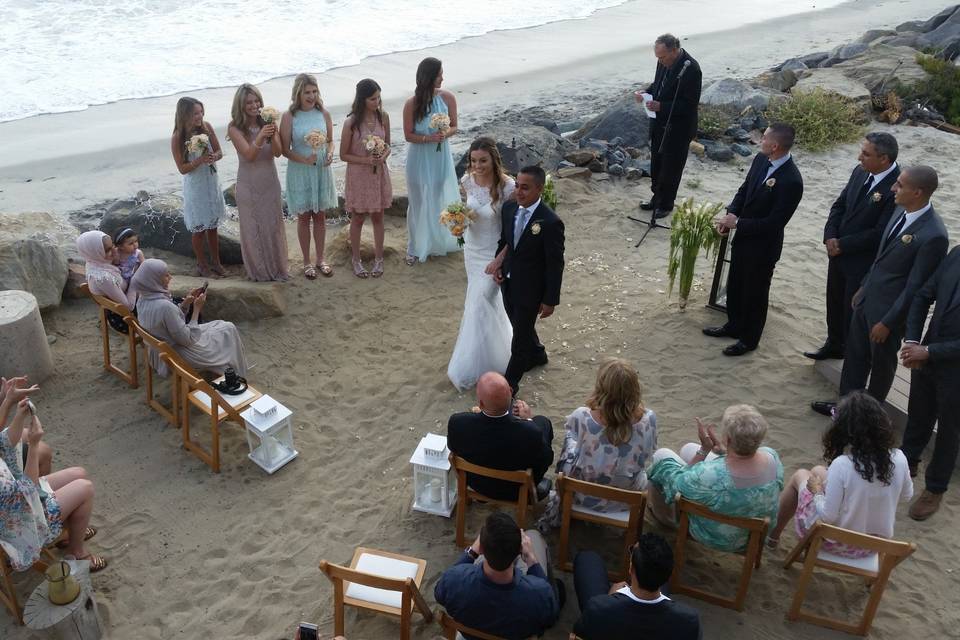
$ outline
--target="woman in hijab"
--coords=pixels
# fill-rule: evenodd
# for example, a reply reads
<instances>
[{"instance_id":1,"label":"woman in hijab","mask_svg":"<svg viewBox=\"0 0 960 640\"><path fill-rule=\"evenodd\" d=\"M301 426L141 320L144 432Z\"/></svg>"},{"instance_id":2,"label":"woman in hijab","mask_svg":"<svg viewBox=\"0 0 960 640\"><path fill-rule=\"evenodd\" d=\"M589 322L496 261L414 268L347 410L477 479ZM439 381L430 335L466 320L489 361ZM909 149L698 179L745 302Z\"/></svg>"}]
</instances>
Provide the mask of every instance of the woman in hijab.
<instances>
[{"instance_id":1,"label":"woman in hijab","mask_svg":"<svg viewBox=\"0 0 960 640\"><path fill-rule=\"evenodd\" d=\"M172 277L165 262L157 259L146 259L131 279L131 287L138 297L137 304L138 321L146 331L168 344L195 369L222 374L227 367L231 367L241 376L245 376L247 367L240 335L233 323L217 320L199 324L198 319L206 299L206 292L185 298L184 305L193 304L193 310L188 323L185 318L183 310L172 301L169 287ZM155 351L150 350L151 365L162 375L168 375L168 370Z\"/></svg>"},{"instance_id":2,"label":"woman in hijab","mask_svg":"<svg viewBox=\"0 0 960 640\"><path fill-rule=\"evenodd\" d=\"M105 297L132 310L135 307L137 296L128 286L122 277L119 267L113 263L117 256L117 250L110 236L98 230L83 232L76 240L80 256L85 260L86 281L91 293ZM128 333L128 327L121 316L109 311L107 315L109 324L116 330L122 333Z\"/></svg>"}]
</instances>

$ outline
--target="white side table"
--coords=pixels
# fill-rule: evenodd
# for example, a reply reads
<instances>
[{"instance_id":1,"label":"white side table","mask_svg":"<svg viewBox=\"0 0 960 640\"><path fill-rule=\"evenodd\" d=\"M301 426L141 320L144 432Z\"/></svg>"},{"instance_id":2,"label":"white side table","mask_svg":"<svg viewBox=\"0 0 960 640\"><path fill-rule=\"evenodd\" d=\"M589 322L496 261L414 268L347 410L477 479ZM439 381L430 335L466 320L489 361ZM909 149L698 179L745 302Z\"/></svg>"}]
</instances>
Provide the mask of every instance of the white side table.
<instances>
[{"instance_id":1,"label":"white side table","mask_svg":"<svg viewBox=\"0 0 960 640\"><path fill-rule=\"evenodd\" d=\"M64 640L99 640L102 636L102 626L90 579L89 560L65 560L71 566L71 575L76 578L81 587L80 593L74 601L65 605L55 605L48 600L48 583L44 579L34 590L24 608L24 618L26 626L32 630L45 631L52 637Z\"/></svg>"}]
</instances>

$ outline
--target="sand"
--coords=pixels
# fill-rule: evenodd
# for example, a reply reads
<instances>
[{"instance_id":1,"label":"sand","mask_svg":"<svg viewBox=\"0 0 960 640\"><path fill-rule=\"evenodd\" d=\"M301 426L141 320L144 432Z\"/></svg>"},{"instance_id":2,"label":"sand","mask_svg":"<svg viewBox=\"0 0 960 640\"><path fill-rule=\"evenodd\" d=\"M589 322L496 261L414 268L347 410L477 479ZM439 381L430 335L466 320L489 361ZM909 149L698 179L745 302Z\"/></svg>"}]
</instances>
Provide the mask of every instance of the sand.
<instances>
[{"instance_id":1,"label":"sand","mask_svg":"<svg viewBox=\"0 0 960 640\"><path fill-rule=\"evenodd\" d=\"M110 638L289 638L297 620L315 621L328 635L332 630L331 587L316 567L321 558L345 564L359 544L427 559L423 591L430 603L437 576L457 557L452 521L411 511L409 456L425 432L444 433L447 416L475 404L471 394L457 394L444 375L460 319L465 281L461 257L457 254L408 269L400 260L406 240L402 219L388 218L386 276L359 282L340 264L334 278L309 282L298 276L287 287L288 315L239 325L253 367L249 380L293 409L298 459L269 478L248 460L241 427L227 426L222 439L223 472L218 475L180 448L178 434L143 404L143 391L129 389L101 369L99 333L89 301L69 301L44 317L59 374L45 382L36 399L58 466L86 465L98 488L93 522L100 530L90 549L109 556L112 566L93 579ZM655 231L639 250L632 247L642 228L624 218L648 192L646 179L638 184L559 182L560 213L567 225L567 262L561 306L539 329L552 359L549 365L524 378L521 396L554 422L559 451L563 421L588 396L597 364L607 354L627 358L640 369L646 404L658 413L660 445L678 447L695 436L694 416L717 420L728 403L753 402L771 422L768 444L779 451L788 473L821 462L819 436L826 424L807 404L835 393L800 353L823 339L823 295L827 261L819 238L827 209L856 161L857 145L845 145L823 154L795 154L806 183L805 198L787 230L783 256L775 274L767 329L758 351L734 361L719 354L726 342L704 337L699 329L723 318L704 307L712 266L701 260L692 300L684 314L666 293L667 232ZM918 552L894 573L871 633L874 638L956 637L960 616L955 607L960 498L949 492L939 515L922 525L899 513L895 536L918 543ZM129 193L147 184L174 185L163 145L145 142L130 148L2 168L2 210L37 208L66 211L70 201L92 202ZM847 24L841 41L866 29L934 14L940 4L916 2L889 6L866 3L704 37L694 52L710 70L744 55L730 44L753 34L768 46L756 68L826 45L817 32L791 33L786 25ZM701 610L706 638L837 638L842 634L783 620L798 574L780 566L795 537L788 529L780 550L768 554L753 579L746 611L738 613L680 597ZM899 136L903 163L926 161L940 170L942 186L934 202L955 238L960 231L958 214L960 138L930 129L877 126ZM615 84L611 78L635 68L638 78L653 68L645 46L634 67L614 65L630 52L575 64L582 76L557 68L534 85L557 104ZM691 158L680 194L711 201L729 201L747 167L742 161L721 165ZM829 575L818 580L809 602L826 613L855 615L866 599L862 583ZM733 591L740 559L693 548L688 575L714 588ZM349 639L397 637L397 623L379 616L347 614ZM597 528L577 527L576 545L615 551L619 538ZM547 640L565 638L577 616L571 575L565 573L569 603ZM59 177L42 185L15 184L10 176L36 175L40 165ZM33 638L0 613L0 638ZM133 109L133 103L121 103L61 117L74 123L97 111ZM416 624L414 638L439 637L439 626ZM472 507L467 527L475 532L486 510ZM24 598L37 580L26 573L17 579ZM343 242L341 227L328 232L328 247ZM5 145L18 128L0 124ZM550 78L563 78L555 92L547 93ZM455 60L453 44L442 56Z\"/></svg>"}]
</instances>

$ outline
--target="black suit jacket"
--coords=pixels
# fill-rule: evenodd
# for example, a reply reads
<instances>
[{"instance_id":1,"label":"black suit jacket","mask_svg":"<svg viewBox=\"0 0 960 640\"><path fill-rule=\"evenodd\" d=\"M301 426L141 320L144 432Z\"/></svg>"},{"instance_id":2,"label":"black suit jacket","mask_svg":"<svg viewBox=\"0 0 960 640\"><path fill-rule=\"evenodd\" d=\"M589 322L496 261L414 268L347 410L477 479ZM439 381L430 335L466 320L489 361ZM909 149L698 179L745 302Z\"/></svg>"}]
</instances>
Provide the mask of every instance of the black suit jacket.
<instances>
[{"instance_id":1,"label":"black suit jacket","mask_svg":"<svg viewBox=\"0 0 960 640\"><path fill-rule=\"evenodd\" d=\"M686 605L668 599L655 604L644 604L633 601L626 595L616 593L611 595L597 595L590 600L574 627L574 633L585 640L700 640L702 633L698 611Z\"/></svg>"},{"instance_id":2,"label":"black suit jacket","mask_svg":"<svg viewBox=\"0 0 960 640\"><path fill-rule=\"evenodd\" d=\"M796 210L803 195L803 179L792 158L777 168L768 179L757 186L758 174L765 171L766 156L758 152L745 178L727 211L739 217L732 245L737 248L739 253L760 259L765 259L775 263L781 255L785 227ZM772 186L767 184L772 180Z\"/></svg>"},{"instance_id":3,"label":"black suit jacket","mask_svg":"<svg viewBox=\"0 0 960 640\"><path fill-rule=\"evenodd\" d=\"M844 273L862 278L874 260L883 233L895 208L894 195L891 188L901 172L897 166L862 198L857 198L870 174L858 165L853 171L846 185L832 206L824 228L823 241L833 238L839 239L841 254L832 258Z\"/></svg>"},{"instance_id":4,"label":"black suit jacket","mask_svg":"<svg viewBox=\"0 0 960 640\"><path fill-rule=\"evenodd\" d=\"M684 49L680 57L669 69L658 63L656 69L654 82L646 90L653 96L653 100L660 102L660 109L656 117L651 123L652 133L657 136L665 127L670 117L671 141L676 135L688 142L696 137L698 128L698 111L702 86L702 72L696 60ZM685 62L690 63L681 77Z\"/></svg>"},{"instance_id":5,"label":"black suit jacket","mask_svg":"<svg viewBox=\"0 0 960 640\"><path fill-rule=\"evenodd\" d=\"M928 366L940 372L948 372L956 377L952 380L954 384L960 383L960 319L960 246L953 248L924 286L914 296L907 319L905 339L919 341L930 306L935 300L936 304L928 329L922 340L922 344L927 345L929 352Z\"/></svg>"},{"instance_id":6,"label":"black suit jacket","mask_svg":"<svg viewBox=\"0 0 960 640\"><path fill-rule=\"evenodd\" d=\"M542 200L533 212L522 234L518 245L514 249L514 222L519 206L516 201L508 201L502 206L501 237L498 243L497 254L506 246L507 251L501 268L505 278L509 274L508 286L531 306L539 307L541 303L552 306L558 306L564 265L564 223Z\"/></svg>"},{"instance_id":7,"label":"black suit jacket","mask_svg":"<svg viewBox=\"0 0 960 640\"><path fill-rule=\"evenodd\" d=\"M482 413L463 412L455 414L449 418L447 431L448 447L455 454L472 463L491 468L510 471L532 469L535 483L539 483L553 460L552 441L552 426L549 420L542 416L537 416L532 420L521 419L511 414L497 418L491 418ZM501 481L468 474L467 480L471 488L491 498L514 501L518 496L517 485Z\"/></svg>"}]
</instances>

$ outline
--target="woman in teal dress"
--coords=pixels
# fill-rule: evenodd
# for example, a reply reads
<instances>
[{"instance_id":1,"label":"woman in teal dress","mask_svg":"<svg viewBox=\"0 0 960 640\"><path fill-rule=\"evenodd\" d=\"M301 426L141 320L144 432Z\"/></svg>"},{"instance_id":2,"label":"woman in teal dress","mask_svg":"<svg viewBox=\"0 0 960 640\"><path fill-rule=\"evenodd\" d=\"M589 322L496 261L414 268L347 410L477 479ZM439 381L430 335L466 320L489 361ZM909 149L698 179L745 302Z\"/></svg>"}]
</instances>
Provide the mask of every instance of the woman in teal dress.
<instances>
[{"instance_id":1,"label":"woman in teal dress","mask_svg":"<svg viewBox=\"0 0 960 640\"><path fill-rule=\"evenodd\" d=\"M700 443L687 443L678 454L668 449L659 449L653 456L654 463L648 473L652 514L664 524L676 526L676 514L673 504L677 493L720 514L741 517L770 517L770 527L776 526L780 492L784 485L783 467L777 454L772 448L759 446L767 433L767 422L753 406L735 405L726 409L721 423L722 437L716 436L714 425L705 425L697 419ZM743 551L748 543L748 531L695 516L690 518L690 535L708 547L726 551Z\"/></svg>"},{"instance_id":2,"label":"woman in teal dress","mask_svg":"<svg viewBox=\"0 0 960 640\"><path fill-rule=\"evenodd\" d=\"M318 271L327 278L333 274L332 268L324 259L326 210L336 208L338 201L331 164L333 159L332 118L323 105L316 78L309 74L298 74L294 81L290 108L281 118L280 133L284 155L289 159L286 176L286 199L289 213L298 217L298 238L302 253L305 277L314 279ZM324 142L313 147L307 138L313 131L322 134ZM315 266L310 257L311 222L317 257Z\"/></svg>"},{"instance_id":3,"label":"woman in teal dress","mask_svg":"<svg viewBox=\"0 0 960 640\"><path fill-rule=\"evenodd\" d=\"M420 62L417 70L415 95L406 101L403 111L403 123L405 139L409 144L406 165L406 175L409 203L407 215L408 245L406 262L411 265L418 261L425 261L429 255L443 255L459 249L457 241L439 221L440 214L450 203L459 202L461 198L452 156L447 138L455 134L457 129L457 104L453 93L440 89L443 79L441 60L429 57ZM445 130L430 127L434 114L446 114L451 122Z\"/></svg>"}]
</instances>

